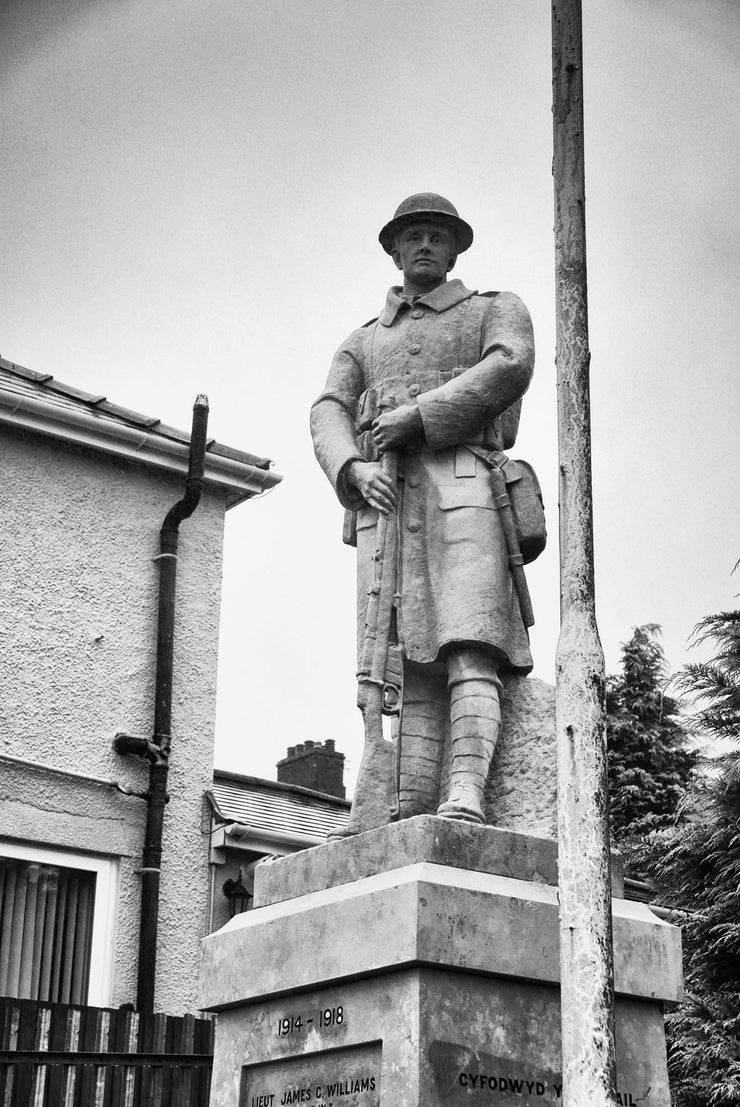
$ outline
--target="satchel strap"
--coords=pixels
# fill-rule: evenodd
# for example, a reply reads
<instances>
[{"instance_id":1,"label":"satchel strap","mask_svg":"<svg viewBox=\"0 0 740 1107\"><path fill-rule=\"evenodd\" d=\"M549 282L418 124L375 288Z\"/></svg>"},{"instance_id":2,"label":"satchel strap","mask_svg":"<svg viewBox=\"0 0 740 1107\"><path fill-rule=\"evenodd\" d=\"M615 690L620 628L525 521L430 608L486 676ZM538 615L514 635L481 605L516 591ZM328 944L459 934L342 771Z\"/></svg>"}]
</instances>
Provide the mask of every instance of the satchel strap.
<instances>
[{"instance_id":1,"label":"satchel strap","mask_svg":"<svg viewBox=\"0 0 740 1107\"><path fill-rule=\"evenodd\" d=\"M464 442L464 447L487 465L491 469L496 469L501 470L509 459L505 454L500 451L487 451L479 447Z\"/></svg>"}]
</instances>

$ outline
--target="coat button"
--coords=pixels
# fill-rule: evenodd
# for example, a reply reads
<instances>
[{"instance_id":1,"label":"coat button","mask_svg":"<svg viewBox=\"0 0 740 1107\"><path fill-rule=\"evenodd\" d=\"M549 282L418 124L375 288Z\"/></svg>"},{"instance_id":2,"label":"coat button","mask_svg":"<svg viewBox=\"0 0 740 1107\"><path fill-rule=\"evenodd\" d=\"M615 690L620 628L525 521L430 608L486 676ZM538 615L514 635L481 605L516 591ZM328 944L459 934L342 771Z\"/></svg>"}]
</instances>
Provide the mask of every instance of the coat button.
<instances>
[{"instance_id":1,"label":"coat button","mask_svg":"<svg viewBox=\"0 0 740 1107\"><path fill-rule=\"evenodd\" d=\"M419 309L414 309L410 314L411 319L419 319L423 317L423 311Z\"/></svg>"},{"instance_id":2,"label":"coat button","mask_svg":"<svg viewBox=\"0 0 740 1107\"><path fill-rule=\"evenodd\" d=\"M416 522L409 522L407 526L408 531L412 533L417 533L420 529L420 523Z\"/></svg>"},{"instance_id":3,"label":"coat button","mask_svg":"<svg viewBox=\"0 0 740 1107\"><path fill-rule=\"evenodd\" d=\"M419 394L420 388L418 384L411 384L408 389L408 395L411 397L415 397Z\"/></svg>"},{"instance_id":4,"label":"coat button","mask_svg":"<svg viewBox=\"0 0 740 1107\"><path fill-rule=\"evenodd\" d=\"M416 343L408 346L408 352L414 355L418 354L421 350L421 346Z\"/></svg>"},{"instance_id":5,"label":"coat button","mask_svg":"<svg viewBox=\"0 0 740 1107\"><path fill-rule=\"evenodd\" d=\"M420 484L419 478L415 476L411 476L406 478L406 483L408 487L413 488L418 488Z\"/></svg>"}]
</instances>

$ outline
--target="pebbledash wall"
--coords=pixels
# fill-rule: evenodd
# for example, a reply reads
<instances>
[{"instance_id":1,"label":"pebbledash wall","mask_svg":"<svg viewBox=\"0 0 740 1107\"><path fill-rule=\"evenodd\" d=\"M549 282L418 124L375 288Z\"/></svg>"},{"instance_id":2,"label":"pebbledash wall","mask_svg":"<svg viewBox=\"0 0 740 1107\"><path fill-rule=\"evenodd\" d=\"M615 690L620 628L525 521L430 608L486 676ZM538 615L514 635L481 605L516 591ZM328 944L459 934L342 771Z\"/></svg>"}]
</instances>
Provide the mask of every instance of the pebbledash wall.
<instances>
[{"instance_id":1,"label":"pebbledash wall","mask_svg":"<svg viewBox=\"0 0 740 1107\"><path fill-rule=\"evenodd\" d=\"M141 854L146 814L146 800L125 792L146 793L149 769L145 761L116 754L112 743L117 732L152 737L157 623L159 531L167 511L183 494L188 448L187 436L168 437L169 428L147 430L135 451L127 441L136 420L97 415L89 406L94 397L61 399L45 379L5 362L0 363L0 524L3 554L0 581L0 857L96 873L89 1002L103 1006L136 1002ZM209 813L204 796L212 785L218 635L225 508L280 481L266 461L222 448L223 457L207 457L205 493L194 515L180 526L175 636L172 742L164 832L155 1009L175 1014L196 1010L200 943L209 926ZM22 396L14 411L7 394Z\"/></svg>"}]
</instances>

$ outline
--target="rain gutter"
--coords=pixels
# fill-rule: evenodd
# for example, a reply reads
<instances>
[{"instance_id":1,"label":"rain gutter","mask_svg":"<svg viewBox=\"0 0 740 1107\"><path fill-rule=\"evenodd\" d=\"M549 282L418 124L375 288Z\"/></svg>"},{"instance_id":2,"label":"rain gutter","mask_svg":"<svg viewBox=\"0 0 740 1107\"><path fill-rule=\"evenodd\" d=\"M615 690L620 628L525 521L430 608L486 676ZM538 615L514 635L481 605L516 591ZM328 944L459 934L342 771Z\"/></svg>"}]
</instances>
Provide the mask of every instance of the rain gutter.
<instances>
[{"instance_id":1,"label":"rain gutter","mask_svg":"<svg viewBox=\"0 0 740 1107\"><path fill-rule=\"evenodd\" d=\"M189 445L106 417L59 404L48 403L0 386L0 423L20 429L53 437L183 475L188 471ZM269 490L282 481L282 477L274 471L214 452L207 452L204 477L208 485L225 489L228 507Z\"/></svg>"},{"instance_id":2,"label":"rain gutter","mask_svg":"<svg viewBox=\"0 0 740 1107\"><path fill-rule=\"evenodd\" d=\"M292 833L288 831L273 831L250 825L234 822L214 829L212 836L212 848L223 848L227 843L237 847L247 839L278 845L291 845L306 848L327 843L326 835L314 835L302 833Z\"/></svg>"}]
</instances>

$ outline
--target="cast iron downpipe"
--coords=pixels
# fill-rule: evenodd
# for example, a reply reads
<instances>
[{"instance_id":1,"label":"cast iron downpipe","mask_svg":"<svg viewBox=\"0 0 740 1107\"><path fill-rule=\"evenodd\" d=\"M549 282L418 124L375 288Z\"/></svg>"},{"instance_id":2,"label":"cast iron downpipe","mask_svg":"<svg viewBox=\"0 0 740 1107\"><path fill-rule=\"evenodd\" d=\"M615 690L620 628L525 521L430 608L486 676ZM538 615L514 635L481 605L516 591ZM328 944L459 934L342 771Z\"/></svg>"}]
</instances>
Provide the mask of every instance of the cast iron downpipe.
<instances>
[{"instance_id":1,"label":"cast iron downpipe","mask_svg":"<svg viewBox=\"0 0 740 1107\"><path fill-rule=\"evenodd\" d=\"M157 941L164 810L168 800L167 785L171 733L173 657L177 556L180 523L193 514L201 498L204 480L208 402L206 395L198 395L194 404L188 473L185 494L168 512L160 530L160 552L158 556L160 575L154 722L153 740L118 735L113 743L119 753L144 756L150 764L147 817L141 874L141 903L138 964L137 1011L151 1014L154 1010Z\"/></svg>"}]
</instances>

